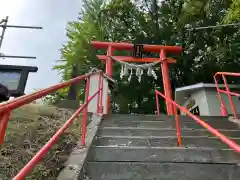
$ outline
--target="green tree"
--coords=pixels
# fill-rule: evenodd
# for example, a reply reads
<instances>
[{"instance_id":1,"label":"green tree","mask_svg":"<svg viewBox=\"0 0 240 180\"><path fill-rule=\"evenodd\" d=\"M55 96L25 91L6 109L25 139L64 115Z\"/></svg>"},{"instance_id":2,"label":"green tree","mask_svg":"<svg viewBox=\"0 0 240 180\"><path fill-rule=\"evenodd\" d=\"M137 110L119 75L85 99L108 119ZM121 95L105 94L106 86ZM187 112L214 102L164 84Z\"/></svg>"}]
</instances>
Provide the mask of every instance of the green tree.
<instances>
[{"instance_id":1,"label":"green tree","mask_svg":"<svg viewBox=\"0 0 240 180\"><path fill-rule=\"evenodd\" d=\"M232 3L229 9L228 8L228 13L226 17L225 16L225 20L226 22L230 22L239 21L240 19L240 1L238 0L232 0Z\"/></svg>"},{"instance_id":2,"label":"green tree","mask_svg":"<svg viewBox=\"0 0 240 180\"><path fill-rule=\"evenodd\" d=\"M63 80L69 79L72 69L72 65L77 65L77 73L82 74L87 72L93 67L101 67L99 60L96 59L96 53L106 53L102 51L94 51L89 42L94 39L98 40L120 42L127 42L147 44L184 45L184 52L180 55L167 54L177 59L177 63L170 68L173 84L173 86L180 86L192 84L200 82L213 82L213 74L217 71L236 71L240 64L238 58L239 54L238 50L239 34L237 29L232 27L216 29L194 30L196 27L220 24L233 8L232 1L228 0L168 0L162 1L160 5L156 0L149 1L145 0L112 0L107 3L102 0L85 0L83 10L77 21L70 22L67 29L69 41L61 50L63 60L60 65L54 67L60 71ZM119 79L120 64L114 63L113 77L118 81L120 92L113 97L113 104L117 104L121 113L153 113L155 109L155 102L154 89L159 88L162 92L162 80L160 66L156 68L158 79L157 81L145 74L144 75L140 84L134 76L131 82L127 82L127 78ZM122 51L117 51L115 55L131 55ZM79 86L79 91L84 93L83 86ZM78 96L83 99L83 93ZM159 57L157 53L152 56Z\"/></svg>"},{"instance_id":3,"label":"green tree","mask_svg":"<svg viewBox=\"0 0 240 180\"><path fill-rule=\"evenodd\" d=\"M75 76L83 74L89 72L92 68L99 67L100 64L96 57L92 47L91 46L90 41L93 40L98 39L98 40L102 39L102 32L100 26L99 15L101 8L105 2L104 0L84 0L82 12L79 15L78 20L69 22L67 28L67 33L68 41L60 50L62 55L61 60L57 61L58 64L54 66L54 69L59 71L62 76L63 81L71 79L73 72L74 66L76 71ZM83 92L84 84L82 83L77 86L77 90L78 94L77 95L80 100L83 100L84 96L84 90Z\"/></svg>"},{"instance_id":4,"label":"green tree","mask_svg":"<svg viewBox=\"0 0 240 180\"><path fill-rule=\"evenodd\" d=\"M229 38L229 48L231 53L233 57L233 59L235 62L238 58L240 54L240 29L238 25L237 28L236 26L237 31L233 32L231 36ZM230 23L239 22L240 18L240 1L236 0L233 0L231 5L226 16L225 15L224 22L226 23ZM238 69L235 70L238 71Z\"/></svg>"}]
</instances>

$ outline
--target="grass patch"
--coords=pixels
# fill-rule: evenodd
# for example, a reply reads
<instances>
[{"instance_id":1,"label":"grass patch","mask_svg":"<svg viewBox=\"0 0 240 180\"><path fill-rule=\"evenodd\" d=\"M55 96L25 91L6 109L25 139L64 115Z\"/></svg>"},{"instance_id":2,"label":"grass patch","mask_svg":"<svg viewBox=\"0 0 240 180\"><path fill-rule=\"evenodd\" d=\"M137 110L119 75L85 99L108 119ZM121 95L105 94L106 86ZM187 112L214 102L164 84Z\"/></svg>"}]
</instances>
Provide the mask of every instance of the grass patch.
<instances>
[{"instance_id":1,"label":"grass patch","mask_svg":"<svg viewBox=\"0 0 240 180\"><path fill-rule=\"evenodd\" d=\"M29 104L12 112L10 122L9 120L4 146L0 148L0 180L8 180L14 177L19 171L45 144L55 133L71 116L74 112L73 110L61 109L44 105L33 104ZM69 155L72 151L79 139L80 133L80 118L73 122L45 157L33 170L26 179L29 180L51 180L56 179L60 171L63 167Z\"/></svg>"}]
</instances>

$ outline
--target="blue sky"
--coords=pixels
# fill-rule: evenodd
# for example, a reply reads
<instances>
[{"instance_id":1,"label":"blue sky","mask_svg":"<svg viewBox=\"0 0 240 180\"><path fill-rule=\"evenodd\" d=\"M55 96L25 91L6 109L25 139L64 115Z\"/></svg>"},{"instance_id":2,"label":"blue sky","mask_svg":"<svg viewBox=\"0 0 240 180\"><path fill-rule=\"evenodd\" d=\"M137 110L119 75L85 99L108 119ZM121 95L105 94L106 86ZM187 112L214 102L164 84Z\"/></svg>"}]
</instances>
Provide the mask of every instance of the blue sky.
<instances>
[{"instance_id":1,"label":"blue sky","mask_svg":"<svg viewBox=\"0 0 240 180\"><path fill-rule=\"evenodd\" d=\"M36 89L44 88L56 84L60 81L60 77L57 72L52 70L52 68L55 63L60 57L60 51L61 45L67 41L65 28L69 20L75 20L80 12L82 5L81 0L0 0L0 19L5 18L5 16L9 16L9 25L27 25L42 26L44 30L36 30L8 28L6 31L2 47L0 51L1 52L7 55L17 55L36 56L38 59L0 59L0 64L32 65L38 67L39 69L37 73L31 73L27 82L26 93L32 92Z\"/></svg>"}]
</instances>

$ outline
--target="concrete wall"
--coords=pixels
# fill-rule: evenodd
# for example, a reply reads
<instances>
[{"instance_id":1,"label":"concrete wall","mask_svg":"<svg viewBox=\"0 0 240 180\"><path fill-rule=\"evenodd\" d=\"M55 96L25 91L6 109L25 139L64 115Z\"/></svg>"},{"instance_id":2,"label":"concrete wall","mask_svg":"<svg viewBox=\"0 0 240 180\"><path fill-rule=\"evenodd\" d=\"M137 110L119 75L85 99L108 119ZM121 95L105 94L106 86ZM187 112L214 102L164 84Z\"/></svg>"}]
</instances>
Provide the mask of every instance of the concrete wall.
<instances>
[{"instance_id":1,"label":"concrete wall","mask_svg":"<svg viewBox=\"0 0 240 180\"><path fill-rule=\"evenodd\" d=\"M90 97L95 93L97 92L99 85L98 87L99 81L99 76L100 76L99 74L95 74L90 77L90 82L89 97ZM107 112L107 104L108 88L108 83L106 79L104 77L103 86L103 96L102 100L103 108L103 114L106 114ZM88 108L88 112L96 113L97 111L98 95L93 98L93 99L89 104Z\"/></svg>"},{"instance_id":2,"label":"concrete wall","mask_svg":"<svg viewBox=\"0 0 240 180\"><path fill-rule=\"evenodd\" d=\"M221 116L220 106L220 102L218 97L217 92L215 89L205 89L206 94L207 98L207 103L209 107L210 113L210 115L215 116ZM229 114L233 114L232 111L229 101L228 96L225 94L221 93L222 97L222 98L227 109ZM240 102L238 97L234 96L232 96L233 103L235 106L236 111L239 115L240 113ZM234 92L236 92L235 90Z\"/></svg>"},{"instance_id":3,"label":"concrete wall","mask_svg":"<svg viewBox=\"0 0 240 180\"><path fill-rule=\"evenodd\" d=\"M190 94L192 95L184 102L183 106L186 107L187 107L187 105L192 101L190 100L195 100L195 105L188 110L190 111L196 107L199 106L200 114L201 115L208 115L210 114L208 105L207 100L206 94L204 89L200 89L196 91Z\"/></svg>"},{"instance_id":4,"label":"concrete wall","mask_svg":"<svg viewBox=\"0 0 240 180\"><path fill-rule=\"evenodd\" d=\"M200 115L211 116L221 116L220 106L220 102L218 97L216 89L210 88L203 88L201 89L194 91L196 92L191 93L190 97L182 104L185 108L191 101L191 100L195 100L195 104L193 107L189 108L189 112L190 111L199 105ZM222 93L222 97L225 105L227 109L229 114L233 114L232 111L229 101L228 96ZM233 104L235 105L235 109L238 115L239 113L240 115L240 101L238 97L234 96L232 96Z\"/></svg>"}]
</instances>

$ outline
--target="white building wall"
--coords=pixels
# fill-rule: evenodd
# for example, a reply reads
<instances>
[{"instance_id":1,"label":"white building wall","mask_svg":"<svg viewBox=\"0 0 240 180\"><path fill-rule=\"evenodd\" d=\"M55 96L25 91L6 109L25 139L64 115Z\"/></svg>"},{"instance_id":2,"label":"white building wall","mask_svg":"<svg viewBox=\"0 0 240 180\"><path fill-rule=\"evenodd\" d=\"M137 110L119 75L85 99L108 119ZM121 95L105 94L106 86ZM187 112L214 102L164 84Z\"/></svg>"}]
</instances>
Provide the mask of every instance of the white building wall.
<instances>
[{"instance_id":1,"label":"white building wall","mask_svg":"<svg viewBox=\"0 0 240 180\"><path fill-rule=\"evenodd\" d=\"M212 116L221 116L220 105L220 101L218 97L218 95L216 89L205 89L206 94L207 98L207 103L209 107L211 117ZM233 114L232 111L229 101L228 96L225 94L221 93L223 101L227 109L229 114ZM235 109L238 114L240 114L240 102L238 97L234 96L232 96L233 104L235 105ZM235 90L234 92L236 92Z\"/></svg>"},{"instance_id":2,"label":"white building wall","mask_svg":"<svg viewBox=\"0 0 240 180\"><path fill-rule=\"evenodd\" d=\"M206 94L204 89L200 89L198 90L194 91L196 92L191 93L190 97L184 102L183 106L186 107L187 107L187 105L192 101L190 100L194 100L195 101L195 105L189 109L189 111L198 106L199 106L200 114L201 115L209 115L210 113L208 105L207 100ZM180 113L183 114L185 113Z\"/></svg>"}]
</instances>

